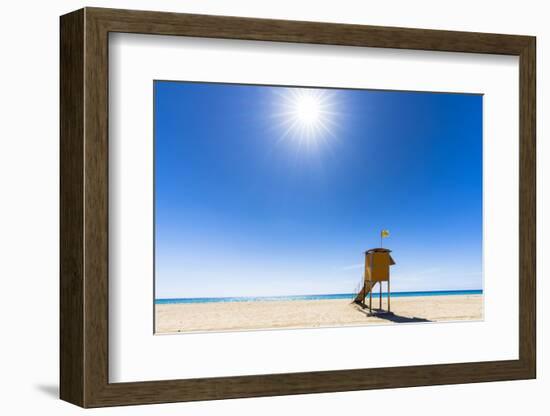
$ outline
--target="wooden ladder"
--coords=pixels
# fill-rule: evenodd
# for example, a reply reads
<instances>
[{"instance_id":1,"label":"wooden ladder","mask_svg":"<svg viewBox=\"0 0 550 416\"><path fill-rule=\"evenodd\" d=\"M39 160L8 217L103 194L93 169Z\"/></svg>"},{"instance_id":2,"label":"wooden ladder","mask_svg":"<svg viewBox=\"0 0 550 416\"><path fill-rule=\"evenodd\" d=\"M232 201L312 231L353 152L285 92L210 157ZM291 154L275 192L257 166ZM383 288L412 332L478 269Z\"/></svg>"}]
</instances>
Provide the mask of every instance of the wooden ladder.
<instances>
[{"instance_id":1,"label":"wooden ladder","mask_svg":"<svg viewBox=\"0 0 550 416\"><path fill-rule=\"evenodd\" d=\"M354 302L357 303L364 303L368 294L372 291L377 282L372 282L368 280L366 280L362 288L359 292L355 298Z\"/></svg>"}]
</instances>

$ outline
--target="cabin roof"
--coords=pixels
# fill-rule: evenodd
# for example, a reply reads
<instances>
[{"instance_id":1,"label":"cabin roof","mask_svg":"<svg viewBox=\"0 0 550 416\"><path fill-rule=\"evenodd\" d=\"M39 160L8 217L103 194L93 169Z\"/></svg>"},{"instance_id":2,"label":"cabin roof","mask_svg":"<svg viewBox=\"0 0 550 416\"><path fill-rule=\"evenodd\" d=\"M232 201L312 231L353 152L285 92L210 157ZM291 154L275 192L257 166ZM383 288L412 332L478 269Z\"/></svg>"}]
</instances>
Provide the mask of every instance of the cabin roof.
<instances>
[{"instance_id":1,"label":"cabin roof","mask_svg":"<svg viewBox=\"0 0 550 416\"><path fill-rule=\"evenodd\" d=\"M379 253L390 253L391 251L391 250L384 248L373 248L368 250L364 253L367 254L376 252Z\"/></svg>"}]
</instances>

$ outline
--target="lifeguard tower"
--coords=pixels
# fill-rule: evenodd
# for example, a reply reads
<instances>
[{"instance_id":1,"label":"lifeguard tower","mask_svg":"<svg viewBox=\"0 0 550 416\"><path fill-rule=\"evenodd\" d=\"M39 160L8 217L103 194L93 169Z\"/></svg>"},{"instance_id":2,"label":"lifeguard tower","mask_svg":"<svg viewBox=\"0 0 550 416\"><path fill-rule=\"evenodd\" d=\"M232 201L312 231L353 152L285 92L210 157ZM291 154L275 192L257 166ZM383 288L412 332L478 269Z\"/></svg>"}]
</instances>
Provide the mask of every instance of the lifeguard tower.
<instances>
[{"instance_id":1,"label":"lifeguard tower","mask_svg":"<svg viewBox=\"0 0 550 416\"><path fill-rule=\"evenodd\" d=\"M396 264L390 254L391 250L384 248L374 248L366 251L365 256L364 279L362 288L356 296L354 302L366 308L366 297L369 296L368 308L372 315L372 292L377 283L380 285L379 296L379 312L383 313L382 306L382 282L387 281L387 313L390 313L390 266Z\"/></svg>"}]
</instances>

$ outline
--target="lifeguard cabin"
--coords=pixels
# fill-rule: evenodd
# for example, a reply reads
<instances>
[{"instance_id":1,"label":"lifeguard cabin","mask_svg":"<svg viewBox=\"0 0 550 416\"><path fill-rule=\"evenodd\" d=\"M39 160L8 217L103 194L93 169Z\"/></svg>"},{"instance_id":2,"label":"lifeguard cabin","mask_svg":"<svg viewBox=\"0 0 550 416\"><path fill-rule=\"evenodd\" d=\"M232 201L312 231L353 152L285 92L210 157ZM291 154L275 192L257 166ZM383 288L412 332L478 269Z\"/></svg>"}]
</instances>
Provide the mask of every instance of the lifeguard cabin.
<instances>
[{"instance_id":1,"label":"lifeguard cabin","mask_svg":"<svg viewBox=\"0 0 550 416\"><path fill-rule=\"evenodd\" d=\"M377 283L380 285L379 296L379 311L382 312L382 282L387 282L387 312L390 312L390 267L396 263L391 256L391 250L384 248L374 248L366 251L365 255L364 278L363 287L356 296L354 302L359 304L365 307L367 294L369 298L368 308L372 314L372 292Z\"/></svg>"}]
</instances>

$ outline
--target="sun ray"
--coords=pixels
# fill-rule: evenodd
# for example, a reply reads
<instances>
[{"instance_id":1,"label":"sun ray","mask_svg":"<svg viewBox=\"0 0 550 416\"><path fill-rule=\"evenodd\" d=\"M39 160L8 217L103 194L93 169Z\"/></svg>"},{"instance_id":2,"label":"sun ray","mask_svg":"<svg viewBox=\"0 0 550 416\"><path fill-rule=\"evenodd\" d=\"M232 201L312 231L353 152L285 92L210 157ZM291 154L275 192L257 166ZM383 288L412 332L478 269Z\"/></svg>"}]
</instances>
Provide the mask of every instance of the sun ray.
<instances>
[{"instance_id":1,"label":"sun ray","mask_svg":"<svg viewBox=\"0 0 550 416\"><path fill-rule=\"evenodd\" d=\"M276 110L273 115L277 120L280 132L277 142L291 141L295 142L298 149L304 149L308 151L314 151L321 147L330 145L330 138L335 138L334 130L338 127L338 121L339 115L333 91L316 88L284 88L275 90L277 97Z\"/></svg>"}]
</instances>

